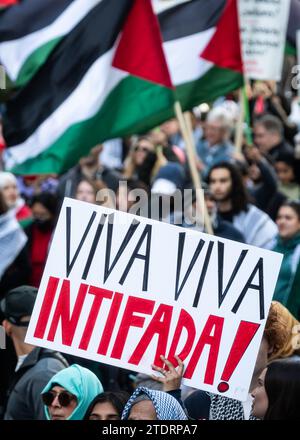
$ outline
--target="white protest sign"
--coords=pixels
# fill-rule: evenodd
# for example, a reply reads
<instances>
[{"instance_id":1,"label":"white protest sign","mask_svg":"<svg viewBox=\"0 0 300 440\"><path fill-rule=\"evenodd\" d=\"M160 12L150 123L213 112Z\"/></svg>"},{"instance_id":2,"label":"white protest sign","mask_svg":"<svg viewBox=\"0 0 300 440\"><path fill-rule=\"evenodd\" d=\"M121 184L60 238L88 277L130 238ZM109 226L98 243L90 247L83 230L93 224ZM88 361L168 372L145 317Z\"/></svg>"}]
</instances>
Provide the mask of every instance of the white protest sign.
<instances>
[{"instance_id":1,"label":"white protest sign","mask_svg":"<svg viewBox=\"0 0 300 440\"><path fill-rule=\"evenodd\" d=\"M241 33L243 60L244 64L245 76L250 79L279 81L281 79L282 67L284 56L284 50L286 42L286 34L290 8L290 0L238 0Z\"/></svg>"},{"instance_id":2,"label":"white protest sign","mask_svg":"<svg viewBox=\"0 0 300 440\"><path fill-rule=\"evenodd\" d=\"M123 368L148 374L152 374L151 364L162 365L159 355L164 355L176 364L174 355L178 355L185 363L184 383L190 386L242 400L246 399L271 300L277 279L282 258L280 254L141 217L66 198L63 204L27 334L26 342Z\"/></svg>"}]
</instances>

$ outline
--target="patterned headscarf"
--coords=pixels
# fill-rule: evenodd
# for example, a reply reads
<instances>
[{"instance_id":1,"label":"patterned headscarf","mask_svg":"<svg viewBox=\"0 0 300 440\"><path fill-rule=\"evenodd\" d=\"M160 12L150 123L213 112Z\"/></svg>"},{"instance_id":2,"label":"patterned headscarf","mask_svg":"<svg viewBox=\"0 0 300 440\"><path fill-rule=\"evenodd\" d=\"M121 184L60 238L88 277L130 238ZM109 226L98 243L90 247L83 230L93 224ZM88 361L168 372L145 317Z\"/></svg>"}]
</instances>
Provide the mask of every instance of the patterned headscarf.
<instances>
[{"instance_id":1,"label":"patterned headscarf","mask_svg":"<svg viewBox=\"0 0 300 440\"><path fill-rule=\"evenodd\" d=\"M245 420L245 414L243 405L240 401L223 396L209 393L211 400L210 410L210 414L209 419L212 420ZM259 420L250 414L249 420Z\"/></svg>"},{"instance_id":2,"label":"patterned headscarf","mask_svg":"<svg viewBox=\"0 0 300 440\"><path fill-rule=\"evenodd\" d=\"M183 409L176 399L172 396L163 391L151 390L145 387L139 387L132 395L128 401L126 405L122 414L122 420L128 419L130 412L135 401L139 396L145 394L152 402L155 409L158 420L187 420L187 417Z\"/></svg>"}]
</instances>

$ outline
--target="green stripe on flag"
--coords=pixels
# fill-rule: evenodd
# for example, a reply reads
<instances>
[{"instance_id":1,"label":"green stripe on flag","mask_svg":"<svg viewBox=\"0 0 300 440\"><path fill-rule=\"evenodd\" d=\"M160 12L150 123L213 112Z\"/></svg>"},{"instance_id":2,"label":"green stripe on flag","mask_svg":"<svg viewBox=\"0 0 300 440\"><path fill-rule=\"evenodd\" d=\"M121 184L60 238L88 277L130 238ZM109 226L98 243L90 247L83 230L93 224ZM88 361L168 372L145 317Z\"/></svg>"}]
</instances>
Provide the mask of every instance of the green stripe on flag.
<instances>
[{"instance_id":1,"label":"green stripe on flag","mask_svg":"<svg viewBox=\"0 0 300 440\"><path fill-rule=\"evenodd\" d=\"M288 55L296 56L297 54L297 52L296 47L295 47L290 43L287 41L286 40L285 50L285 54Z\"/></svg>"},{"instance_id":2,"label":"green stripe on flag","mask_svg":"<svg viewBox=\"0 0 300 440\"><path fill-rule=\"evenodd\" d=\"M62 173L75 165L82 156L86 155L93 146L108 139L127 136L136 133L143 133L155 127L167 119L174 117L174 91L165 87L152 83L147 82L133 76L129 76L121 81L115 89L111 92L98 112L91 118L70 126L61 137L40 154L15 167L11 171L17 174L29 174ZM214 67L203 76L197 80L178 86L176 92L185 111L202 102L212 101L221 95L225 95L240 87L243 83L243 78L241 74L227 69Z\"/></svg>"},{"instance_id":3,"label":"green stripe on flag","mask_svg":"<svg viewBox=\"0 0 300 440\"><path fill-rule=\"evenodd\" d=\"M173 107L173 90L130 76L121 81L117 87L112 91L98 112L92 118L70 126L61 137L42 153L13 168L13 172L17 174L34 174L63 173L76 164L81 157L88 153L93 146L105 140L128 135L149 130L164 120L174 116Z\"/></svg>"},{"instance_id":4,"label":"green stripe on flag","mask_svg":"<svg viewBox=\"0 0 300 440\"><path fill-rule=\"evenodd\" d=\"M35 74L39 69L45 62L50 54L61 40L64 37L58 37L46 43L33 52L27 59L23 65L20 71L17 79L15 83L16 87L21 87L25 85Z\"/></svg>"},{"instance_id":5,"label":"green stripe on flag","mask_svg":"<svg viewBox=\"0 0 300 440\"><path fill-rule=\"evenodd\" d=\"M223 95L223 96L231 92L240 88L243 84L243 76L241 73L226 69L213 66L206 74L194 81L181 85L176 88L176 95L184 110L188 110L197 105L204 102L211 102Z\"/></svg>"}]
</instances>

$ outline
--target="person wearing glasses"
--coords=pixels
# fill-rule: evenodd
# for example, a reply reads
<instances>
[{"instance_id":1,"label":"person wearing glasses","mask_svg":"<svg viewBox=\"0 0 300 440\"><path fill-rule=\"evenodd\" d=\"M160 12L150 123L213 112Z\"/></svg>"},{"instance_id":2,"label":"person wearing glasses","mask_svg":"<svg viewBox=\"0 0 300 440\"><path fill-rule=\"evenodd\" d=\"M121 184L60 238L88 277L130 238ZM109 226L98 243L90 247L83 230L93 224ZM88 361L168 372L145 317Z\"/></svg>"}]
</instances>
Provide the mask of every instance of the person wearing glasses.
<instances>
[{"instance_id":1,"label":"person wearing glasses","mask_svg":"<svg viewBox=\"0 0 300 440\"><path fill-rule=\"evenodd\" d=\"M166 165L168 161L163 154L161 149L157 148L149 135L139 137L136 143L132 147L124 163L123 177L130 179L134 178L139 180L149 186L162 166Z\"/></svg>"},{"instance_id":2,"label":"person wearing glasses","mask_svg":"<svg viewBox=\"0 0 300 440\"><path fill-rule=\"evenodd\" d=\"M54 375L42 391L41 395L44 406L45 413L47 420L81 420L83 419L90 404L97 395L103 392L103 387L96 375L86 368L74 364L69 367L61 371Z\"/></svg>"}]
</instances>

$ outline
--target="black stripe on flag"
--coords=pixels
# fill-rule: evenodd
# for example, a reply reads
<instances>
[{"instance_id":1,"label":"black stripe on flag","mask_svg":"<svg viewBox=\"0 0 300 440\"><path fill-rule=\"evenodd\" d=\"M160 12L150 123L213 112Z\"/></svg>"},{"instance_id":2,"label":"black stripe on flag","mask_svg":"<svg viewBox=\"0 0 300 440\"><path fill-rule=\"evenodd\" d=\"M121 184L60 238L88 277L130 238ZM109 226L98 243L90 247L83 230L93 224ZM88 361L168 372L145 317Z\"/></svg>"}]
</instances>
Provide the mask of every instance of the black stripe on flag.
<instances>
[{"instance_id":1,"label":"black stripe on flag","mask_svg":"<svg viewBox=\"0 0 300 440\"><path fill-rule=\"evenodd\" d=\"M296 34L300 27L300 1L298 0L292 0L291 2L290 13L287 32L287 38L290 43L295 46L296 46Z\"/></svg>"},{"instance_id":2,"label":"black stripe on flag","mask_svg":"<svg viewBox=\"0 0 300 440\"><path fill-rule=\"evenodd\" d=\"M112 48L122 28L127 15L133 3L132 0L103 0L61 41L38 72L29 83L14 96L7 104L7 110L5 116L5 138L8 146L16 145L24 142L68 97L77 87L88 70L94 62Z\"/></svg>"},{"instance_id":3,"label":"black stripe on flag","mask_svg":"<svg viewBox=\"0 0 300 440\"><path fill-rule=\"evenodd\" d=\"M158 15L162 35L164 42L169 41L195 34L206 30L216 26L222 14L227 0L193 0L186 3L180 4L174 7L164 11Z\"/></svg>"},{"instance_id":4,"label":"black stripe on flag","mask_svg":"<svg viewBox=\"0 0 300 440\"><path fill-rule=\"evenodd\" d=\"M20 4L10 7L3 11L0 15L0 42L8 41L20 38L39 30L51 24L74 0L23 0Z\"/></svg>"}]
</instances>

